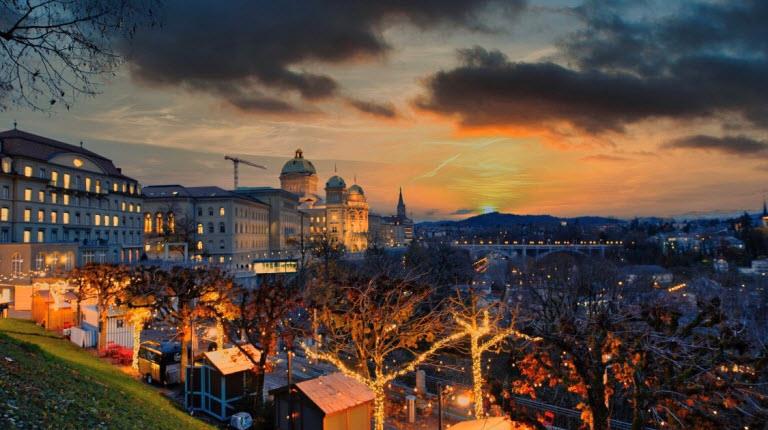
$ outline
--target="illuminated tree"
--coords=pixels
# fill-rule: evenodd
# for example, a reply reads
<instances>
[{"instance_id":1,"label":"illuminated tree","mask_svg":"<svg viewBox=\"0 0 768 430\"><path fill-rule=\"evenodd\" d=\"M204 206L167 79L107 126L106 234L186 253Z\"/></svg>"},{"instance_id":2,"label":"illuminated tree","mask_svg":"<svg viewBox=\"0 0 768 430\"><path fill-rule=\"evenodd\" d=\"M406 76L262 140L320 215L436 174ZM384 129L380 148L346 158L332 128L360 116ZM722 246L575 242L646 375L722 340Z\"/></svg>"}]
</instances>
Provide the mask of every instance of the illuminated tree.
<instances>
[{"instance_id":1,"label":"illuminated tree","mask_svg":"<svg viewBox=\"0 0 768 430\"><path fill-rule=\"evenodd\" d=\"M472 373L474 412L475 417L479 419L485 416L483 397L484 380L482 370L482 362L483 354L494 349L500 348L501 344L510 337L520 340L538 340L518 331L514 325L514 321L500 302L487 303L473 291L463 298L459 292L451 301L451 315L457 327L456 331L469 339L469 352L472 364ZM509 317L508 327L504 327L504 319Z\"/></svg>"},{"instance_id":2,"label":"illuminated tree","mask_svg":"<svg viewBox=\"0 0 768 430\"><path fill-rule=\"evenodd\" d=\"M75 286L78 299L78 315L80 311L80 300L88 298L96 298L99 321L98 328L98 349L106 348L107 338L106 328L108 321L108 313L111 306L115 305L116 300L129 282L130 272L125 266L110 264L89 264L71 272L68 277L68 281Z\"/></svg>"},{"instance_id":3,"label":"illuminated tree","mask_svg":"<svg viewBox=\"0 0 768 430\"><path fill-rule=\"evenodd\" d=\"M88 281L87 272L76 267L69 272L66 277L68 285L72 288L71 292L76 298L76 326L80 326L82 318L81 306L83 301L91 298L93 292Z\"/></svg>"},{"instance_id":4,"label":"illuminated tree","mask_svg":"<svg viewBox=\"0 0 768 430\"><path fill-rule=\"evenodd\" d=\"M160 0L0 0L0 109L5 108L3 98L8 95L13 103L39 109L62 103L68 108L76 95L81 94L92 95L96 93L96 79L99 75L114 73L121 61L116 49L116 43L130 39L142 26L156 24Z\"/></svg>"},{"instance_id":5,"label":"illuminated tree","mask_svg":"<svg viewBox=\"0 0 768 430\"><path fill-rule=\"evenodd\" d=\"M141 340L141 335L143 330L144 324L152 318L152 311L146 307L138 307L134 308L129 308L127 314L127 320L132 326L133 336L132 359L132 366L134 369L138 369L138 356Z\"/></svg>"},{"instance_id":6,"label":"illuminated tree","mask_svg":"<svg viewBox=\"0 0 768 430\"><path fill-rule=\"evenodd\" d=\"M160 269L153 267L137 266L131 271L128 282L116 299L116 304L127 306L128 320L133 325L133 346L132 365L136 370L138 367L138 356L144 324L153 318L155 312L158 308L157 296L158 290L166 273Z\"/></svg>"},{"instance_id":7,"label":"illuminated tree","mask_svg":"<svg viewBox=\"0 0 768 430\"><path fill-rule=\"evenodd\" d=\"M449 317L446 311L437 308L428 309L423 306L430 293L429 288L410 279L402 279L379 276L349 275L342 279L335 281L333 286L338 300L325 304L319 308L314 317L320 334L313 345L304 345L308 357L325 361L334 365L342 372L369 387L374 393L374 414L375 430L384 430L386 387L397 378L415 370L420 365L426 362L436 351L462 337L462 333L444 333L444 327L449 324Z\"/></svg>"},{"instance_id":8,"label":"illuminated tree","mask_svg":"<svg viewBox=\"0 0 768 430\"><path fill-rule=\"evenodd\" d=\"M221 313L222 308L214 309L230 338L243 337L259 350L259 355L254 357L249 349L240 348L243 353L254 365L254 411L259 412L263 406L264 374L270 370L270 360L277 352L278 340L282 337L292 337L291 327L289 320L299 308L301 304L301 295L294 279L288 280L281 277L262 279L259 286L254 288L237 288L232 294L231 310L226 314ZM241 343L235 343L239 347Z\"/></svg>"}]
</instances>

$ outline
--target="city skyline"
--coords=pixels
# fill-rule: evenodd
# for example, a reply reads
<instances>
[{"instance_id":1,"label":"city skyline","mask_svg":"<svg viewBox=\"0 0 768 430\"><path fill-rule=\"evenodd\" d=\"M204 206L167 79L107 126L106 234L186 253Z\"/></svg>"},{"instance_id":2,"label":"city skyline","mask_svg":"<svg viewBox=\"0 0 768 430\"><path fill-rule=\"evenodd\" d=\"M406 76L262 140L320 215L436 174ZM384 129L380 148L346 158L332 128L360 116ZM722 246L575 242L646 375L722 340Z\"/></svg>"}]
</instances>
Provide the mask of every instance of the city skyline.
<instances>
[{"instance_id":1,"label":"city skyline","mask_svg":"<svg viewBox=\"0 0 768 430\"><path fill-rule=\"evenodd\" d=\"M38 113L12 105L0 114L6 130L17 120L21 130L84 146L115 160L144 184L209 185L232 188L232 168L223 155L234 154L269 167L265 172L241 168L242 184L276 186L280 166L300 147L317 165L321 182L332 175L334 166L350 182L356 175L376 212L392 212L402 185L410 211L417 220L462 218L487 211L557 215L657 216L757 211L765 193L766 145L759 114L765 52L757 31L746 20L741 30L714 37L719 24L765 13L764 6L748 2L731 5L696 3L597 6L592 3L558 1L530 2L454 2L439 13L426 6L388 10L325 11L333 20L301 33L276 33L263 50L253 44L263 35L255 30L215 29L228 40L191 40L205 51L222 48L206 65L195 55L170 55L167 50L200 19L233 19L231 7L209 10L199 3L182 13L173 1L164 28L138 37L126 51L128 60L116 76L105 81L94 98L79 97L70 108ZM322 50L329 42L320 36L310 47L311 31L348 37L349 49ZM484 93L476 78L496 86L495 94ZM273 26L293 30L300 24L275 21ZM283 56L267 57L269 47L282 49ZM664 62L656 55L661 48L671 53ZM681 28L698 29L683 37ZM280 11L269 11L264 16L274 18Z\"/></svg>"}]
</instances>

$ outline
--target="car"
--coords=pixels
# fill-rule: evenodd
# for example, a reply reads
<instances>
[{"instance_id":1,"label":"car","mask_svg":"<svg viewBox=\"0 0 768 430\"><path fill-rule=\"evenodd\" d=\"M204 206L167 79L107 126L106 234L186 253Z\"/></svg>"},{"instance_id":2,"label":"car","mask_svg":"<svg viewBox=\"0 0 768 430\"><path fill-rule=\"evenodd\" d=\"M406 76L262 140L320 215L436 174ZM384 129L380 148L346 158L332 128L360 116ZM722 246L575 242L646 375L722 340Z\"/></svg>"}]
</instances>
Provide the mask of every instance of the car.
<instances>
[{"instance_id":1,"label":"car","mask_svg":"<svg viewBox=\"0 0 768 430\"><path fill-rule=\"evenodd\" d=\"M181 345L177 342L165 342L161 343L154 341L147 341L141 343L138 354L138 370L143 379L149 384L153 384L158 383L164 385L168 385L175 384L180 382L181 363Z\"/></svg>"}]
</instances>

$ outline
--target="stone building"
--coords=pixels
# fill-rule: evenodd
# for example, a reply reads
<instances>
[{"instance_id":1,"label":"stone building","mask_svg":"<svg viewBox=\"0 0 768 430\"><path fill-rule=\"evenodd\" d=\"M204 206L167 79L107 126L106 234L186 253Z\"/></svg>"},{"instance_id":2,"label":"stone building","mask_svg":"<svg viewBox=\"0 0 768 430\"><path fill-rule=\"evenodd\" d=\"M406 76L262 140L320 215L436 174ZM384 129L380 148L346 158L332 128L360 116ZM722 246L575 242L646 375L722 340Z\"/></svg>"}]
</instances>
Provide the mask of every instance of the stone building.
<instances>
[{"instance_id":1,"label":"stone building","mask_svg":"<svg viewBox=\"0 0 768 430\"><path fill-rule=\"evenodd\" d=\"M141 187L137 181L127 176L110 160L83 147L73 145L14 129L0 132L0 272L15 274L33 271L37 272L67 270L74 266L94 262L131 263L138 261L142 247L142 210Z\"/></svg>"}]
</instances>

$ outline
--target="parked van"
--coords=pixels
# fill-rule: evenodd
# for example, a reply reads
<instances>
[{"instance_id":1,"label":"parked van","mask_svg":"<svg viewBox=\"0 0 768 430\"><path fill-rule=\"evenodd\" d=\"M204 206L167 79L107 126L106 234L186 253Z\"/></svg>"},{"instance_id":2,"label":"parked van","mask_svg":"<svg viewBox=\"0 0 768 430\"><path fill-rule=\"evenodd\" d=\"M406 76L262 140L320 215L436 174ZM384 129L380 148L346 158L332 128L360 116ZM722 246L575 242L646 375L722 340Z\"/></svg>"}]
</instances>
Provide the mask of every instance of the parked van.
<instances>
[{"instance_id":1,"label":"parked van","mask_svg":"<svg viewBox=\"0 0 768 430\"><path fill-rule=\"evenodd\" d=\"M138 355L138 370L143 379L149 384L158 383L165 385L175 384L180 382L181 350L180 344L176 342L159 343L154 341L146 341L141 344Z\"/></svg>"}]
</instances>

